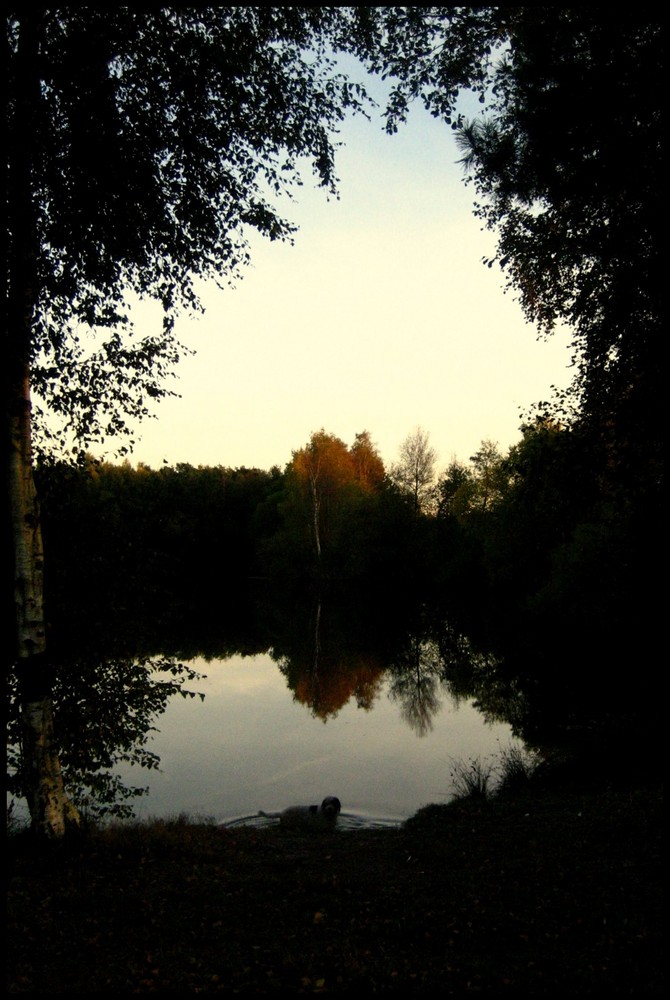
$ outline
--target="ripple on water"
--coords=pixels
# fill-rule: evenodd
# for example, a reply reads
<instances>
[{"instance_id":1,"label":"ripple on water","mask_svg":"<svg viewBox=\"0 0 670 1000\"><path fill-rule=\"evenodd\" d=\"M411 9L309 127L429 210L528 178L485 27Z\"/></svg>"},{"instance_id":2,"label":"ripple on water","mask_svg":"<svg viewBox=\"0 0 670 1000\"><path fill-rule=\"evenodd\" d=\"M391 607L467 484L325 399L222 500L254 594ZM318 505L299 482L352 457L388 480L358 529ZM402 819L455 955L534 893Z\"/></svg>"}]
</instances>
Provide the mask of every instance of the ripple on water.
<instances>
[{"instance_id":1,"label":"ripple on water","mask_svg":"<svg viewBox=\"0 0 670 1000\"><path fill-rule=\"evenodd\" d=\"M337 829L343 831L352 831L364 829L397 829L405 820L400 817L382 817L353 813L340 813L338 818ZM259 813L234 817L224 820L219 824L223 827L230 828L248 827L258 829L264 829L279 825L279 813Z\"/></svg>"}]
</instances>

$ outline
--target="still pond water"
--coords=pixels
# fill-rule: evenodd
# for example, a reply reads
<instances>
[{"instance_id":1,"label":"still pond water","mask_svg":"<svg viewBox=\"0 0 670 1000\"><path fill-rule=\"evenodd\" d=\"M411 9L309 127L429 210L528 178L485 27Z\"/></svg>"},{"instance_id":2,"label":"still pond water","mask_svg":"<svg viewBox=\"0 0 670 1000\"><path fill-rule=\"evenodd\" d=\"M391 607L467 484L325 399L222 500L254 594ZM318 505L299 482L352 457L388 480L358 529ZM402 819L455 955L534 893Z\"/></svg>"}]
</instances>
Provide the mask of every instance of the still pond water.
<instances>
[{"instance_id":1,"label":"still pond water","mask_svg":"<svg viewBox=\"0 0 670 1000\"><path fill-rule=\"evenodd\" d=\"M359 706L354 695L324 719L295 698L276 662L268 654L188 663L207 677L186 686L204 694L206 698L174 698L158 721L148 748L160 755L160 773L125 766L120 772L129 785L149 786L149 793L134 802L137 817L173 817L181 813L222 822L262 825L270 821L259 818L259 810L271 814L291 804L314 804L330 793L342 799L342 827L393 825L410 816L427 803L449 801L454 792L453 770L455 762L476 759L492 764L500 751L517 744L508 725L488 722L470 701L456 702L445 686L436 686L418 711L395 693L387 676L377 679L367 708Z\"/></svg>"}]
</instances>

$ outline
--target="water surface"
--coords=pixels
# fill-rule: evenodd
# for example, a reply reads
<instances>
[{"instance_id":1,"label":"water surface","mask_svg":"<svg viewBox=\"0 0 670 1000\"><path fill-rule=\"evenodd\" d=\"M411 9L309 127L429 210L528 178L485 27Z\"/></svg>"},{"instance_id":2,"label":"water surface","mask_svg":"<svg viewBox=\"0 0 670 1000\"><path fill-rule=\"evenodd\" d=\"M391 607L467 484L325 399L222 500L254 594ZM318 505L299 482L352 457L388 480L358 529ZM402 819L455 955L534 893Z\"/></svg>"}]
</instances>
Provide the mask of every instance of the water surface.
<instances>
[{"instance_id":1,"label":"water surface","mask_svg":"<svg viewBox=\"0 0 670 1000\"><path fill-rule=\"evenodd\" d=\"M396 825L427 803L449 801L455 791L451 771L455 761L476 758L492 763L499 750L513 742L510 728L502 723L488 724L471 702L456 703L445 687L439 687L428 720L419 725L408 723L406 705L390 696L391 680L381 677L370 709L359 707L353 697L325 720L295 698L277 664L267 653L249 657L235 656L226 660L194 661L190 664L208 676L188 687L205 693L205 700L174 698L158 721L150 746L161 758L160 774L127 767L121 771L130 784L150 786L149 794L137 800L135 813L142 817L169 817L184 813L221 822L265 825L277 821L260 816L258 812L277 813L288 805L319 803L326 794L336 794L343 804L342 828Z\"/></svg>"}]
</instances>

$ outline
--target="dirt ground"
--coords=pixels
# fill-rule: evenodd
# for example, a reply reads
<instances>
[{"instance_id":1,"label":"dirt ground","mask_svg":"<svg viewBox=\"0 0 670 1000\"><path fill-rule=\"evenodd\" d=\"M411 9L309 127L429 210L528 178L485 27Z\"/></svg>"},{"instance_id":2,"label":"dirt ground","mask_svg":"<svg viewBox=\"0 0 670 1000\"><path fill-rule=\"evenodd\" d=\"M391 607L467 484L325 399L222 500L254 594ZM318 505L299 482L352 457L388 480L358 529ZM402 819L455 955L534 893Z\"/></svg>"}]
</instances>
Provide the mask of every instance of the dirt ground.
<instances>
[{"instance_id":1,"label":"dirt ground","mask_svg":"<svg viewBox=\"0 0 670 1000\"><path fill-rule=\"evenodd\" d=\"M10 840L8 993L65 993L122 992L243 993L395 992L587 994L594 993L661 993L660 793L616 793L585 796L550 796L505 803L464 803L426 809L402 829L291 835L281 830L228 829L179 821L117 827L90 833L79 841L38 850L26 837Z\"/></svg>"}]
</instances>

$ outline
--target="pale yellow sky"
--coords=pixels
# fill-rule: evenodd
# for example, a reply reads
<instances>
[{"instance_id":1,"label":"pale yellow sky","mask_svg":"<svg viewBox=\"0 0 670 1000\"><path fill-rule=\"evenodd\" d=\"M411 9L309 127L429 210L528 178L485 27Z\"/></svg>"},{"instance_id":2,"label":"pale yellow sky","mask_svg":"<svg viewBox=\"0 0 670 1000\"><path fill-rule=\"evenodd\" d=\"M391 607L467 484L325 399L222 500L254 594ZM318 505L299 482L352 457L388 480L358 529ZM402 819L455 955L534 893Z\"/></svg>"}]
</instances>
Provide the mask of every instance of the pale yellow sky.
<instances>
[{"instance_id":1,"label":"pale yellow sky","mask_svg":"<svg viewBox=\"0 0 670 1000\"><path fill-rule=\"evenodd\" d=\"M307 176L297 202L285 206L285 214L300 225L294 247L253 240L252 266L235 289L204 289L205 316L178 322L178 338L197 353L180 364L176 387L182 398L161 403L157 418L141 425L141 439L129 459L158 467L161 463L261 467L281 466L321 427L352 444L356 432L368 430L387 464L396 460L401 441L419 425L429 432L442 468L455 456L465 461L487 437L505 448L519 439L519 412L548 395L551 384L566 385L570 378L566 335L539 343L511 294L504 294L501 273L480 263L495 241L472 214L473 192L465 186L452 131L417 108L400 134L386 137L378 122L354 121L343 126L344 147L339 151L340 201L328 201ZM161 321L157 312L139 313L139 326Z\"/></svg>"}]
</instances>

